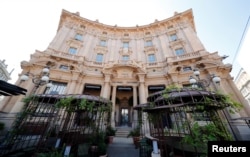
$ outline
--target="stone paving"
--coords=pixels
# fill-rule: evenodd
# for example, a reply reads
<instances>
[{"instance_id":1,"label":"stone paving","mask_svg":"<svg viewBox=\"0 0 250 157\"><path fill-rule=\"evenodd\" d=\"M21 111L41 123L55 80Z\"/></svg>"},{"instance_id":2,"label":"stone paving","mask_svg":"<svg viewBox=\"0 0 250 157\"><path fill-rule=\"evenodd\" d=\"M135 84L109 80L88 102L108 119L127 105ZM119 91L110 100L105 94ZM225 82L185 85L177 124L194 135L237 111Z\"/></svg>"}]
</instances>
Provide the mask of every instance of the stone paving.
<instances>
[{"instance_id":1,"label":"stone paving","mask_svg":"<svg viewBox=\"0 0 250 157\"><path fill-rule=\"evenodd\" d=\"M132 138L120 137L114 137L113 142L113 143L108 145L108 157L139 157L139 148L136 149L133 143L133 142Z\"/></svg>"}]
</instances>

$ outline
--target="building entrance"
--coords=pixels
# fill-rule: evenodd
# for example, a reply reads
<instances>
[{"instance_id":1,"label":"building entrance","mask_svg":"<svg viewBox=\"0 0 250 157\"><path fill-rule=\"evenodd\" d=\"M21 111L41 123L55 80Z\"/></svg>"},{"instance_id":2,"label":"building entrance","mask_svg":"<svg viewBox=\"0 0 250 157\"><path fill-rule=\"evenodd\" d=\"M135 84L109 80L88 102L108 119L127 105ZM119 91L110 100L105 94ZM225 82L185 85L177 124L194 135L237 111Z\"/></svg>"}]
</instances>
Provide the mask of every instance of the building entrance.
<instances>
[{"instance_id":1,"label":"building entrance","mask_svg":"<svg viewBox=\"0 0 250 157\"><path fill-rule=\"evenodd\" d=\"M129 109L127 108L122 108L121 111L121 115L120 113L121 117L121 126L128 126L129 124Z\"/></svg>"}]
</instances>

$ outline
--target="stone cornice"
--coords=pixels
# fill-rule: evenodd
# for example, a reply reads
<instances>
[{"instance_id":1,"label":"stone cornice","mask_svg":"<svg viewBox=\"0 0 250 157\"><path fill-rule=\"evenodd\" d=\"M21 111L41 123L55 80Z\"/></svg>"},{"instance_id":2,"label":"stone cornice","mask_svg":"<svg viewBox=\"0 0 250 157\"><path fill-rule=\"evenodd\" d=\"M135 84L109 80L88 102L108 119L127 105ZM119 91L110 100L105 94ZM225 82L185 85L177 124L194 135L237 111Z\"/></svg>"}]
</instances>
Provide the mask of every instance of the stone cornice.
<instances>
[{"instance_id":1,"label":"stone cornice","mask_svg":"<svg viewBox=\"0 0 250 157\"><path fill-rule=\"evenodd\" d=\"M72 13L63 9L61 15L59 23L58 30L64 25L72 20L72 24L73 23L79 24L78 28L81 25L85 25L87 29L87 27L95 27L96 30L101 29L99 30L106 31L108 35L110 31L111 32L122 32L126 33L139 32L149 32L149 30L155 30L150 32L160 32L165 28L173 24L180 23L189 23L194 30L196 32L195 28L193 14L192 9L190 9L180 13L175 13L175 15L169 18L160 21L156 20L154 22L147 25L140 26L136 25L135 27L119 27L116 25L113 26L104 24L99 22L100 21L93 21L82 17L75 13ZM159 28L164 28L160 30L159 29Z\"/></svg>"}]
</instances>

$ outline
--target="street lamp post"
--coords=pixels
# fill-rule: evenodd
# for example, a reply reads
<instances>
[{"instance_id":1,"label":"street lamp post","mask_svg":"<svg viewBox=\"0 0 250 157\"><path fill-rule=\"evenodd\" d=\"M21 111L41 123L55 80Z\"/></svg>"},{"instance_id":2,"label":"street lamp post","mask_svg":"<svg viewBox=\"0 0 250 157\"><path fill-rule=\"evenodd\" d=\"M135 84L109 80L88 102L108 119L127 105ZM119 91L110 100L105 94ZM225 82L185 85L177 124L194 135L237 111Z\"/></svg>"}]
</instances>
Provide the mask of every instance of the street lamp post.
<instances>
[{"instance_id":1,"label":"street lamp post","mask_svg":"<svg viewBox=\"0 0 250 157\"><path fill-rule=\"evenodd\" d=\"M212 82L215 83L215 90L219 90L217 88L217 85L220 85L221 79L220 77L215 75L216 74L213 74L209 77L212 78L208 80L204 80L200 79L200 73L198 69L194 69L193 75L195 76L189 76L189 81L193 88L201 88L202 90L206 90L206 87L210 86L211 81ZM228 115L229 113L224 111L224 109L222 109L222 112L227 121L228 124L233 135L236 140L237 140L237 137L230 123Z\"/></svg>"},{"instance_id":2,"label":"street lamp post","mask_svg":"<svg viewBox=\"0 0 250 157\"><path fill-rule=\"evenodd\" d=\"M210 85L211 81L211 80L201 80L200 77L200 73L198 69L195 69L193 73L194 75L195 76L190 76L189 81L192 85L193 88L202 88L200 89L206 90L206 86L207 87ZM219 77L214 74L213 74L210 76L212 80L213 84L214 83L217 85L219 85L221 80L220 77Z\"/></svg>"},{"instance_id":3,"label":"street lamp post","mask_svg":"<svg viewBox=\"0 0 250 157\"><path fill-rule=\"evenodd\" d=\"M52 85L51 81L50 83L49 80L49 71L50 73L49 66L48 68L47 66L43 68L41 73L39 75L35 75L29 72L26 72L28 73L22 75L20 79L22 81L20 82L25 81L27 81L31 75L32 77L32 81L35 85L35 86L32 92L30 93L32 94L36 94L36 92L40 85L41 86L42 86L46 84L47 87L51 87Z\"/></svg>"}]
</instances>

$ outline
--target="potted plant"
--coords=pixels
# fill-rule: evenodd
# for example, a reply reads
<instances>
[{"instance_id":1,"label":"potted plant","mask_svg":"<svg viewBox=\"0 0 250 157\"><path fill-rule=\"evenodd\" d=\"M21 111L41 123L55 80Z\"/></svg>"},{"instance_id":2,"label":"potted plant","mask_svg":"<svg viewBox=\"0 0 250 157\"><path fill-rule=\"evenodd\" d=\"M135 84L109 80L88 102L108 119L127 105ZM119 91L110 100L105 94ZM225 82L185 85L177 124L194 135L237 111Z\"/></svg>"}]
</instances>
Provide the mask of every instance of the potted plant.
<instances>
[{"instance_id":1,"label":"potted plant","mask_svg":"<svg viewBox=\"0 0 250 157\"><path fill-rule=\"evenodd\" d=\"M128 135L127 134L127 138L130 137L134 138L133 139L133 142L136 147L137 148L138 148L140 139L141 138L140 135L140 127L139 126L130 131Z\"/></svg>"},{"instance_id":2,"label":"potted plant","mask_svg":"<svg viewBox=\"0 0 250 157\"><path fill-rule=\"evenodd\" d=\"M98 151L99 157L107 157L107 146L105 142L104 141L100 141L98 144Z\"/></svg>"},{"instance_id":3,"label":"potted plant","mask_svg":"<svg viewBox=\"0 0 250 157\"><path fill-rule=\"evenodd\" d=\"M110 125L108 125L106 129L106 135L108 138L108 140L110 144L113 143L113 139L115 135L117 130L115 129Z\"/></svg>"}]
</instances>

